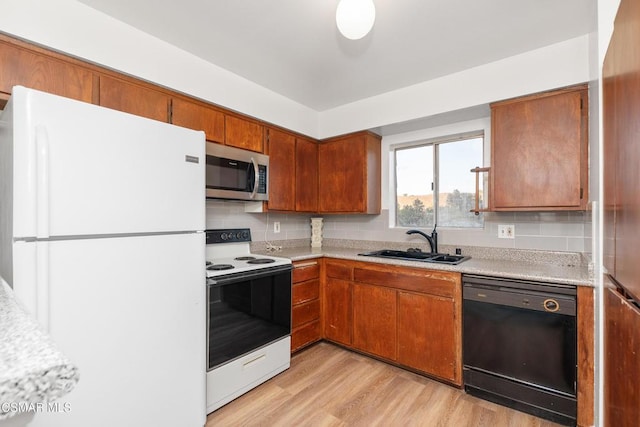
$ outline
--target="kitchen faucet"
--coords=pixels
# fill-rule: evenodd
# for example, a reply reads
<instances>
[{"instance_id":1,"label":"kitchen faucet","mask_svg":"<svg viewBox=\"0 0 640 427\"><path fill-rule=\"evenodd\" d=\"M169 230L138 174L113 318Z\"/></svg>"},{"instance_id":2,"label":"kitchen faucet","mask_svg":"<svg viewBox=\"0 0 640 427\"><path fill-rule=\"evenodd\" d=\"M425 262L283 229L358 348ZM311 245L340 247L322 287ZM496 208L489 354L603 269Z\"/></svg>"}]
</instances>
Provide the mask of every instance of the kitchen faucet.
<instances>
[{"instance_id":1,"label":"kitchen faucet","mask_svg":"<svg viewBox=\"0 0 640 427\"><path fill-rule=\"evenodd\" d=\"M407 231L406 234L410 235L413 234L418 234L422 236L429 242L431 249L431 253L434 254L438 252L437 243L437 232L436 230L437 224L434 224L434 227L432 233L431 231L431 236L430 236L423 232L419 230L413 229Z\"/></svg>"}]
</instances>

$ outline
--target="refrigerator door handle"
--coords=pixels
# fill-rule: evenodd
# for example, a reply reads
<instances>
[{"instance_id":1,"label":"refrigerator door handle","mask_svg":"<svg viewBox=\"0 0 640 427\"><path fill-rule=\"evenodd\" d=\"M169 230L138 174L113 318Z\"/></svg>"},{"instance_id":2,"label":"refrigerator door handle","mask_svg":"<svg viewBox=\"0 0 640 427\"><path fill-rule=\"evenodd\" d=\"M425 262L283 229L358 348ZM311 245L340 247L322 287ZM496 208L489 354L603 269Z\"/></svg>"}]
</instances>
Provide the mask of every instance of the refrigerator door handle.
<instances>
[{"instance_id":1,"label":"refrigerator door handle","mask_svg":"<svg viewBox=\"0 0 640 427\"><path fill-rule=\"evenodd\" d=\"M49 333L49 248L49 241L41 241L36 243L36 317L45 332Z\"/></svg>"},{"instance_id":2,"label":"refrigerator door handle","mask_svg":"<svg viewBox=\"0 0 640 427\"><path fill-rule=\"evenodd\" d=\"M45 126L35 126L35 133L36 159L36 238L49 238L49 181L50 177L49 170L49 141L47 132Z\"/></svg>"}]
</instances>

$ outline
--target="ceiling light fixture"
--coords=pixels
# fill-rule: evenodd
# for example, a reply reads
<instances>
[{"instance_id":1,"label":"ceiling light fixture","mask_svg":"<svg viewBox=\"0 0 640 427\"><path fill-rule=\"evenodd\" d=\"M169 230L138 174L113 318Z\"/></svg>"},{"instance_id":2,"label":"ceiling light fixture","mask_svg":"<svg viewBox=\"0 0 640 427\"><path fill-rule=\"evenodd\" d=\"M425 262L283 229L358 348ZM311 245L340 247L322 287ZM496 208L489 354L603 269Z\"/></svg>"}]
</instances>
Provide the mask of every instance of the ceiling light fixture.
<instances>
[{"instance_id":1,"label":"ceiling light fixture","mask_svg":"<svg viewBox=\"0 0 640 427\"><path fill-rule=\"evenodd\" d=\"M357 40L363 38L372 28L375 21L375 6L372 0L340 0L336 12L336 20L337 26L342 35L347 38L353 40Z\"/></svg>"}]
</instances>

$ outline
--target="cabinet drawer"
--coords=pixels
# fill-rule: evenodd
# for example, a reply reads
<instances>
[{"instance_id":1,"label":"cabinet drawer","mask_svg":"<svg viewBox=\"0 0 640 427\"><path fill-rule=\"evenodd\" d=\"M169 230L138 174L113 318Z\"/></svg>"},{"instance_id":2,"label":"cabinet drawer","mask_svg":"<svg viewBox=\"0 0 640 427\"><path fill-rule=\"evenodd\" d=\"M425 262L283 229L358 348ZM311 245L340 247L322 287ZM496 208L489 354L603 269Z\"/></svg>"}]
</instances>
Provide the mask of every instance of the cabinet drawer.
<instances>
[{"instance_id":1,"label":"cabinet drawer","mask_svg":"<svg viewBox=\"0 0 640 427\"><path fill-rule=\"evenodd\" d=\"M353 268L347 265L329 262L327 262L325 270L326 272L326 276L345 280L352 280L352 274Z\"/></svg>"},{"instance_id":2,"label":"cabinet drawer","mask_svg":"<svg viewBox=\"0 0 640 427\"><path fill-rule=\"evenodd\" d=\"M319 319L320 313L320 307L319 300L315 300L303 304L297 305L292 308L292 328L296 328L296 327L313 320Z\"/></svg>"},{"instance_id":3,"label":"cabinet drawer","mask_svg":"<svg viewBox=\"0 0 640 427\"><path fill-rule=\"evenodd\" d=\"M316 320L301 327L293 331L291 337L291 352L295 351L307 345L320 340L320 321Z\"/></svg>"},{"instance_id":4,"label":"cabinet drawer","mask_svg":"<svg viewBox=\"0 0 640 427\"><path fill-rule=\"evenodd\" d=\"M315 279L293 285L292 300L293 305L304 303L319 298L319 279Z\"/></svg>"},{"instance_id":5,"label":"cabinet drawer","mask_svg":"<svg viewBox=\"0 0 640 427\"><path fill-rule=\"evenodd\" d=\"M354 281L412 291L453 298L454 294L454 286L460 283L460 274L455 273L428 271L415 271L415 273L409 273L394 271L383 271L371 269L359 268L354 268Z\"/></svg>"},{"instance_id":6,"label":"cabinet drawer","mask_svg":"<svg viewBox=\"0 0 640 427\"><path fill-rule=\"evenodd\" d=\"M297 283L316 278L319 278L319 266L317 261L313 261L309 262L305 262L294 264L294 269L292 275L292 279L293 283Z\"/></svg>"}]
</instances>

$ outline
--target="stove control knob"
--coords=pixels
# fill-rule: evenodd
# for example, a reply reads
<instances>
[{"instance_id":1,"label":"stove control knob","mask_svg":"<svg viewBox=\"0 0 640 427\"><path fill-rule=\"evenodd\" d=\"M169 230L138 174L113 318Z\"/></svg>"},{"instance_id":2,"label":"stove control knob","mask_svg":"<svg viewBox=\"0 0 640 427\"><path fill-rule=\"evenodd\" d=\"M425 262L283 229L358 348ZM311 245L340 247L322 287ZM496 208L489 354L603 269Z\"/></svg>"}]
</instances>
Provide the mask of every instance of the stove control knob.
<instances>
[{"instance_id":1,"label":"stove control knob","mask_svg":"<svg viewBox=\"0 0 640 427\"><path fill-rule=\"evenodd\" d=\"M241 240L243 236L243 233L242 232L238 232L236 235L236 239L239 240Z\"/></svg>"},{"instance_id":2,"label":"stove control knob","mask_svg":"<svg viewBox=\"0 0 640 427\"><path fill-rule=\"evenodd\" d=\"M221 239L221 240L225 241L229 238L228 237L227 233L221 233L220 237Z\"/></svg>"}]
</instances>

